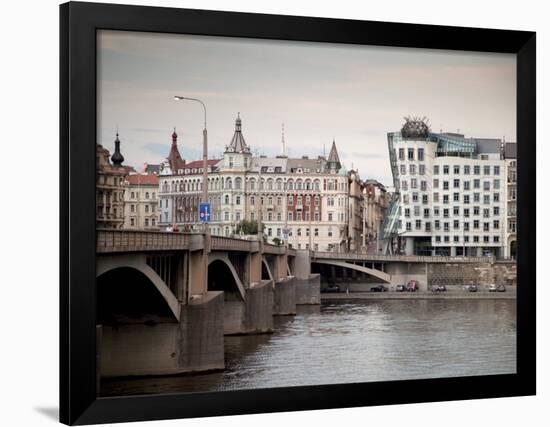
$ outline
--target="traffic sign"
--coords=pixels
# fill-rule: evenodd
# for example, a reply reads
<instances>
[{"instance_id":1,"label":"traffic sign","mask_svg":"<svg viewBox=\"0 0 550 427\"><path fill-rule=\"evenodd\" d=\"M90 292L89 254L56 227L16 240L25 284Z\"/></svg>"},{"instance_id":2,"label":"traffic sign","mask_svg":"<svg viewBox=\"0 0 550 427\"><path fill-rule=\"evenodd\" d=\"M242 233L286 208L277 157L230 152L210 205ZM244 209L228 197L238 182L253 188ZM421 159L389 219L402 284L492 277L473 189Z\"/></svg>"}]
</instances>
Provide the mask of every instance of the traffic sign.
<instances>
[{"instance_id":1,"label":"traffic sign","mask_svg":"<svg viewBox=\"0 0 550 427\"><path fill-rule=\"evenodd\" d=\"M199 208L199 215L200 221L204 223L208 223L210 222L211 214L211 207L210 203L200 203Z\"/></svg>"}]
</instances>

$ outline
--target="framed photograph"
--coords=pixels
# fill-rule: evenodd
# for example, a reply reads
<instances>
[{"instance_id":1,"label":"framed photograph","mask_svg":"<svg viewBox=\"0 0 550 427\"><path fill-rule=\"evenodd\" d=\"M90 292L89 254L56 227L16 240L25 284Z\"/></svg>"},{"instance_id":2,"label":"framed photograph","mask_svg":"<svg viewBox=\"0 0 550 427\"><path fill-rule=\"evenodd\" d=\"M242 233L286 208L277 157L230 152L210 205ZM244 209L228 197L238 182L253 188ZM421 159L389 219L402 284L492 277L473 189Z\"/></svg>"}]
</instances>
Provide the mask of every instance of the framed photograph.
<instances>
[{"instance_id":1,"label":"framed photograph","mask_svg":"<svg viewBox=\"0 0 550 427\"><path fill-rule=\"evenodd\" d=\"M60 154L61 158L60 417L65 424L86 424L529 395L535 394L535 33L531 32L71 2L60 6L61 66Z\"/></svg>"}]
</instances>

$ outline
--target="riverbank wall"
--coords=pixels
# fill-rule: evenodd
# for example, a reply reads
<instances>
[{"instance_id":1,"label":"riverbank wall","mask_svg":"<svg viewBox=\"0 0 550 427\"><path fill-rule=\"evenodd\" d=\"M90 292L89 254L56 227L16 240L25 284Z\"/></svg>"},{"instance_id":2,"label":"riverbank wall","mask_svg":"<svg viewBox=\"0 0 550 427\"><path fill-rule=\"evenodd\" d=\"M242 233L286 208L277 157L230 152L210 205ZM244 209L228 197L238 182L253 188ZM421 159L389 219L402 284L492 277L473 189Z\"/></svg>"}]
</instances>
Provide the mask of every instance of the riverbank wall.
<instances>
[{"instance_id":1,"label":"riverbank wall","mask_svg":"<svg viewBox=\"0 0 550 427\"><path fill-rule=\"evenodd\" d=\"M296 286L295 277L290 276L275 282L274 288L274 296L273 315L296 315Z\"/></svg>"}]
</instances>

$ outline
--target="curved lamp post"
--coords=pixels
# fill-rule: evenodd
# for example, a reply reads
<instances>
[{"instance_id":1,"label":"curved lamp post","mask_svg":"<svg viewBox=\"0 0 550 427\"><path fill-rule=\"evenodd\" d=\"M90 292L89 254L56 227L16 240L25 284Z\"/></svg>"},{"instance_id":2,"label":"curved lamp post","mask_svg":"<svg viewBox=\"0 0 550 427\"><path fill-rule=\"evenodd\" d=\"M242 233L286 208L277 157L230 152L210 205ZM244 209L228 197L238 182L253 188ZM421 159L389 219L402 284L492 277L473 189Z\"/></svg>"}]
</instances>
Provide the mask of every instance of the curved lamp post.
<instances>
[{"instance_id":1,"label":"curved lamp post","mask_svg":"<svg viewBox=\"0 0 550 427\"><path fill-rule=\"evenodd\" d=\"M203 203L208 203L208 172L207 149L207 118L206 107L203 101L199 99L195 98L181 96L175 95L173 100L179 101L183 101L185 100L197 102L201 104L203 108L204 114L203 142L203 177L202 200ZM208 232L208 223L204 223L205 232Z\"/></svg>"}]
</instances>

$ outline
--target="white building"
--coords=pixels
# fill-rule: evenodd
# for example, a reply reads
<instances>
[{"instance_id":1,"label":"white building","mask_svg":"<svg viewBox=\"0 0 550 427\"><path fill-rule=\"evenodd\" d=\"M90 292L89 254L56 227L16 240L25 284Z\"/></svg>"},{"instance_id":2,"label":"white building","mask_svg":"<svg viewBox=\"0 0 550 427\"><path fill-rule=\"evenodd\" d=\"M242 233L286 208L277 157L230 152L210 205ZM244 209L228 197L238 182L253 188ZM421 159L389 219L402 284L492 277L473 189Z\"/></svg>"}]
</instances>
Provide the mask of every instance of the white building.
<instances>
[{"instance_id":1,"label":"white building","mask_svg":"<svg viewBox=\"0 0 550 427\"><path fill-rule=\"evenodd\" d=\"M507 202L507 218L506 251L505 256L507 257L516 258L517 254L517 171L517 147L516 143L505 143L503 148L505 161L507 168L507 194L506 198Z\"/></svg>"},{"instance_id":2,"label":"white building","mask_svg":"<svg viewBox=\"0 0 550 427\"><path fill-rule=\"evenodd\" d=\"M507 164L501 157L501 140L495 139L465 138L462 134L444 133L431 133L423 121L408 119L400 132L388 133L388 140L396 197L386 224L398 238L392 250L407 254L461 256L504 255L506 246L506 194Z\"/></svg>"},{"instance_id":3,"label":"white building","mask_svg":"<svg viewBox=\"0 0 550 427\"><path fill-rule=\"evenodd\" d=\"M282 152L278 157L253 156L243 136L241 119L237 116L234 134L221 159L208 160L208 197L213 209L209 229L213 235L233 236L241 220L258 221L263 227L263 233L268 241L287 239L294 248L335 251L343 249L347 241L348 193L349 187L347 174L340 162L334 140L328 159L321 156L311 159L306 156L296 159L288 158L284 152L284 135L282 139ZM181 158L177 146L177 135L174 130L171 150L166 162L162 163L159 179L159 226L164 227L175 224L181 229L199 230L198 206L202 193L202 161L187 162Z\"/></svg>"}]
</instances>

